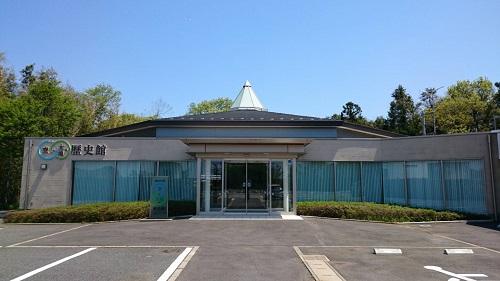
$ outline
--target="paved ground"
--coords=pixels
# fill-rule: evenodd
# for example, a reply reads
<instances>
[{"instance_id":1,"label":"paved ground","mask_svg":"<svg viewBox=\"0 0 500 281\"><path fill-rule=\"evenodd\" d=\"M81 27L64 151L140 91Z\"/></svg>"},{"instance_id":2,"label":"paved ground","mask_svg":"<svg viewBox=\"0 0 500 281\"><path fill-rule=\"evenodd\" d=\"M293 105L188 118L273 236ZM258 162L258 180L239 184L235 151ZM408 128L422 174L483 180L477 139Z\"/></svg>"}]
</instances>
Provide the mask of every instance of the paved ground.
<instances>
[{"instance_id":1,"label":"paved ground","mask_svg":"<svg viewBox=\"0 0 500 281\"><path fill-rule=\"evenodd\" d=\"M154 222L125 222L83 225L77 224L51 225L12 225L0 224L0 280L8 280L31 273L27 280L158 280L163 273L171 269L187 249L195 248L181 266L183 270L177 279L181 281L210 280L314 280L295 250L294 246L305 255L324 255L330 260L329 264L347 280L496 280L500 280L500 232L492 225L483 224L478 226L456 223L419 225L397 225L307 218L303 221L203 221L181 220ZM485 274L489 277L466 277L455 279L443 273L424 268L424 266L436 266L454 273ZM404 255L379 256L372 253L374 247L401 248ZM444 248L470 248L475 254L453 256L443 254ZM79 255L39 272L35 271L40 268L69 257Z\"/></svg>"}]
</instances>

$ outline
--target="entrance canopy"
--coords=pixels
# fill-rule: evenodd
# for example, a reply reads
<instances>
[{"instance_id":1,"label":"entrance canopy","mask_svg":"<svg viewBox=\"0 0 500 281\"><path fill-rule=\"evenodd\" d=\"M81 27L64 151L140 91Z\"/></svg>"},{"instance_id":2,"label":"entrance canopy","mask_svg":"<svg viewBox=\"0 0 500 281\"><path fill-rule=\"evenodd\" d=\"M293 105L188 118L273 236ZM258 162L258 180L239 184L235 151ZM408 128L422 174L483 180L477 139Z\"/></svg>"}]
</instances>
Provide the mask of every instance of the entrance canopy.
<instances>
[{"instance_id":1,"label":"entrance canopy","mask_svg":"<svg viewBox=\"0 0 500 281\"><path fill-rule=\"evenodd\" d=\"M237 156L268 157L271 155L278 156L285 156L295 158L305 153L305 146L311 142L311 140L305 139L184 139L183 142L189 146L188 151L189 154L196 155L221 154L227 157L231 155Z\"/></svg>"}]
</instances>

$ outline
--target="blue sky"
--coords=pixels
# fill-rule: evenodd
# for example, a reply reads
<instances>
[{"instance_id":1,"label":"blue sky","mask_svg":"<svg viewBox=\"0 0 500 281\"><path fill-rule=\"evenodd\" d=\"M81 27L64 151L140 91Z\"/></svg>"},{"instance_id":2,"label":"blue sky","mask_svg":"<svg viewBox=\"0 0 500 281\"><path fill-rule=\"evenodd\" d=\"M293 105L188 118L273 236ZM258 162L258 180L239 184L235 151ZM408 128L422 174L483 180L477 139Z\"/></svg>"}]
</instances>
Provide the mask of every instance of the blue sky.
<instances>
[{"instance_id":1,"label":"blue sky","mask_svg":"<svg viewBox=\"0 0 500 281\"><path fill-rule=\"evenodd\" d=\"M246 79L251 81L257 94L269 110L323 117L339 111L345 102L352 101L361 105L364 115L370 118L386 114L393 89L400 83L415 97L426 87L448 86L456 81L484 76L494 81L500 81L500 1L473 0L469 1L326 1L125 1L26 1L2 0L0 4L0 51L6 53L7 64L17 71L29 63L55 68L63 80L81 91L100 83L108 83L122 92L122 111L145 114L153 101L160 97L173 108L169 115L183 115L189 103L221 96L234 98Z\"/></svg>"}]
</instances>

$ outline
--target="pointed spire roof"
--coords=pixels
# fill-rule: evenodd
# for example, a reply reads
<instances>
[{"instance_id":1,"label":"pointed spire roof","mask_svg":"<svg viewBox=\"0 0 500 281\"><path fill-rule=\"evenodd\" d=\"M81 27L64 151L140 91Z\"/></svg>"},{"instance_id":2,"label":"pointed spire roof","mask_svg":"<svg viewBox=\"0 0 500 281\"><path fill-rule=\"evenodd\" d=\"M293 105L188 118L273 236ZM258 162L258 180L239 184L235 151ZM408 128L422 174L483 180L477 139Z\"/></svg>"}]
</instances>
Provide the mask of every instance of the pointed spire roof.
<instances>
[{"instance_id":1,"label":"pointed spire roof","mask_svg":"<svg viewBox=\"0 0 500 281\"><path fill-rule=\"evenodd\" d=\"M252 88L251 83L247 80L243 86L243 87L234 101L232 105L231 110L248 110L267 111L267 110L256 95Z\"/></svg>"}]
</instances>

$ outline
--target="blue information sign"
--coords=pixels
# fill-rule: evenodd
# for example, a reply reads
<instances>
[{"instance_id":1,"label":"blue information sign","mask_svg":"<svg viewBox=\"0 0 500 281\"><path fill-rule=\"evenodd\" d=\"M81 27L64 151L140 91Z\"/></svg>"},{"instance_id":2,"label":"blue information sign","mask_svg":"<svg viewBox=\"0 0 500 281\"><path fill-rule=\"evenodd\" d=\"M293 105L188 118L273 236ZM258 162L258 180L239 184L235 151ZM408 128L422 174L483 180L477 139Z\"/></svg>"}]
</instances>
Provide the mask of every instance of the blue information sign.
<instances>
[{"instance_id":1,"label":"blue information sign","mask_svg":"<svg viewBox=\"0 0 500 281\"><path fill-rule=\"evenodd\" d=\"M151 189L150 200L150 218L168 218L168 195L167 197L168 180L167 182L168 177L153 177Z\"/></svg>"}]
</instances>

